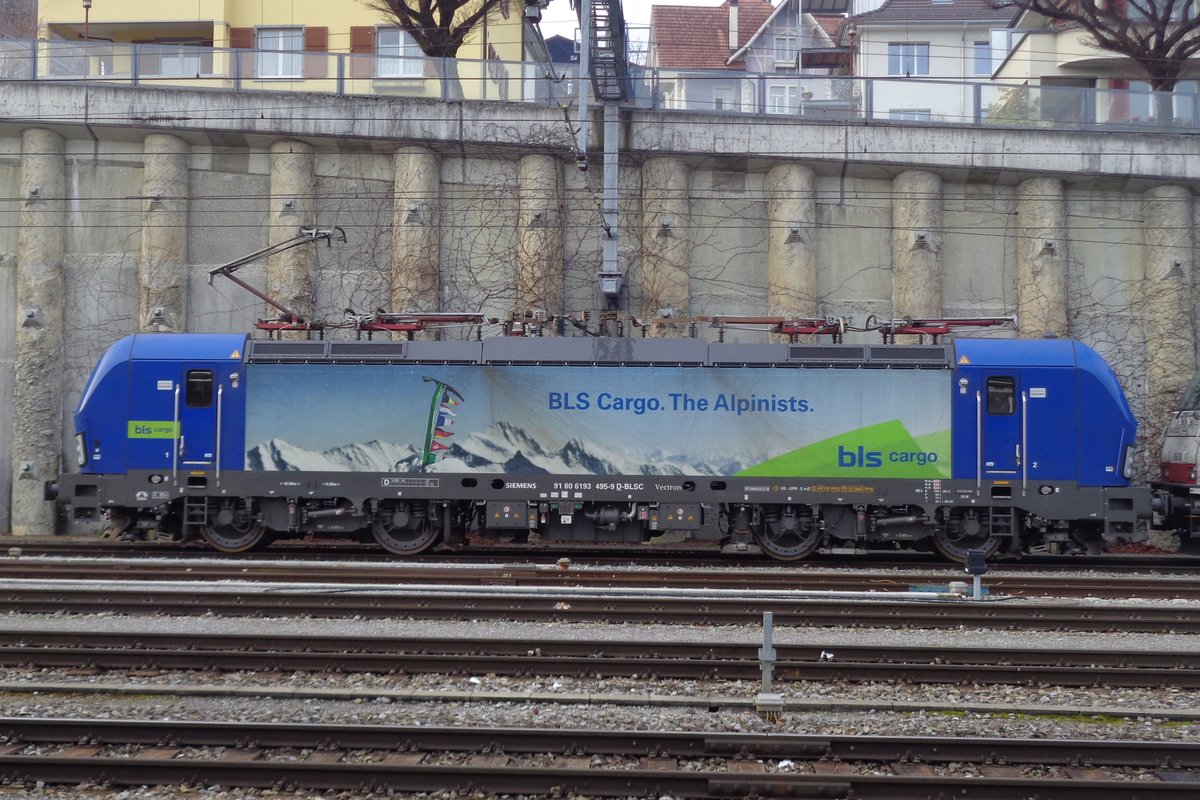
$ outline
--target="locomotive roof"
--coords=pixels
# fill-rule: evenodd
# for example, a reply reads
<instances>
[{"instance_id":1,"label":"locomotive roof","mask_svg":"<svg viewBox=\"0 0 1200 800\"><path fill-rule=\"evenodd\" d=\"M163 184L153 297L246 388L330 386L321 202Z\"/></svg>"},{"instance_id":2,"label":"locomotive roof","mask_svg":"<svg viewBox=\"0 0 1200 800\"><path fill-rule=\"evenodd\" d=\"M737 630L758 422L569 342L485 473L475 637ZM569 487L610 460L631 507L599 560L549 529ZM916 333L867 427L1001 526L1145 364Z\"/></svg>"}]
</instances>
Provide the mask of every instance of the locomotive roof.
<instances>
[{"instance_id":1,"label":"locomotive roof","mask_svg":"<svg viewBox=\"0 0 1200 800\"><path fill-rule=\"evenodd\" d=\"M1077 349L1084 346L1071 339L958 339L955 343L957 356L956 363L978 366L1011 366L1016 362L1023 366L1057 366L1068 367L1077 365Z\"/></svg>"},{"instance_id":2,"label":"locomotive roof","mask_svg":"<svg viewBox=\"0 0 1200 800\"><path fill-rule=\"evenodd\" d=\"M390 363L644 365L719 366L820 366L880 368L949 368L957 364L984 366L1071 366L1077 363L1079 343L1066 339L1023 340L1017 339L958 339L953 343L931 344L761 344L715 343L699 339L667 339L596 337L551 337L539 338L499 337L475 341L297 341L249 340L246 361L261 363Z\"/></svg>"},{"instance_id":3,"label":"locomotive roof","mask_svg":"<svg viewBox=\"0 0 1200 800\"><path fill-rule=\"evenodd\" d=\"M1087 348L1070 339L960 339L948 344L833 344L829 343L779 344L719 343L690 338L668 339L600 337L499 337L473 341L359 341L325 340L288 341L251 339L242 334L134 334L113 345L114 354L137 360L243 360L253 363L392 363L617 365L858 367L873 368L949 368L956 365L991 366L1072 366L1086 359L1078 350Z\"/></svg>"},{"instance_id":4,"label":"locomotive roof","mask_svg":"<svg viewBox=\"0 0 1200 800\"><path fill-rule=\"evenodd\" d=\"M284 341L249 338L239 333L137 333L114 344L112 356L141 360L245 361L263 363L413 363L559 363L563 365L629 365L801 367L881 367L948 368L956 365L1069 367L1088 360L1092 351L1073 339L1028 339L960 338L949 344L836 344L819 342L799 344L747 344L705 341L697 338L542 337L495 337L473 342L341 341L326 338L319 341Z\"/></svg>"},{"instance_id":5,"label":"locomotive roof","mask_svg":"<svg viewBox=\"0 0 1200 800\"><path fill-rule=\"evenodd\" d=\"M243 334L191 334L150 333L130 335L116 344L128 346L129 358L136 360L183 360L212 361L241 360L246 352L247 335Z\"/></svg>"},{"instance_id":6,"label":"locomotive roof","mask_svg":"<svg viewBox=\"0 0 1200 800\"><path fill-rule=\"evenodd\" d=\"M534 338L500 337L475 341L349 341L294 341L250 340L246 359L253 363L397 363L639 365L709 366L810 366L948 368L953 364L953 345L815 344L757 344L711 343L701 339L667 339L596 337L556 337Z\"/></svg>"}]
</instances>

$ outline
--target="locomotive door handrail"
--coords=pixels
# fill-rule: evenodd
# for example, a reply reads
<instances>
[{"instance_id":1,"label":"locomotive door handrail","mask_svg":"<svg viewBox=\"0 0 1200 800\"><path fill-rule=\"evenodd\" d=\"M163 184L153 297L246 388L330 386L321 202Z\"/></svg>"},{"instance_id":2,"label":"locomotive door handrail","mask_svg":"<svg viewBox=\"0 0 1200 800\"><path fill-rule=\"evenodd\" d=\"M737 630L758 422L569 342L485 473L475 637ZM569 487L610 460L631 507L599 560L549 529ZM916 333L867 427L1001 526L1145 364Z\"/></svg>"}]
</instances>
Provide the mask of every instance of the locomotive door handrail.
<instances>
[{"instance_id":1,"label":"locomotive door handrail","mask_svg":"<svg viewBox=\"0 0 1200 800\"><path fill-rule=\"evenodd\" d=\"M977 421L977 434L976 438L977 450L977 494L981 494L982 490L983 458L983 420L982 391L978 389L976 393Z\"/></svg>"},{"instance_id":2,"label":"locomotive door handrail","mask_svg":"<svg viewBox=\"0 0 1200 800\"><path fill-rule=\"evenodd\" d=\"M178 457L181 444L180 407L180 384L175 381L174 388L174 401L173 432L174 436L172 444L172 481L177 487L177 473Z\"/></svg>"},{"instance_id":3,"label":"locomotive door handrail","mask_svg":"<svg viewBox=\"0 0 1200 800\"><path fill-rule=\"evenodd\" d=\"M220 483L221 454L222 428L223 394L223 386L218 380L216 403L216 435L215 458L215 483L218 487Z\"/></svg>"},{"instance_id":4,"label":"locomotive door handrail","mask_svg":"<svg viewBox=\"0 0 1200 800\"><path fill-rule=\"evenodd\" d=\"M1022 471L1022 497L1025 497L1027 493L1027 488L1029 453L1028 442L1028 413L1027 392L1021 391L1021 443L1022 457L1019 461Z\"/></svg>"}]
</instances>

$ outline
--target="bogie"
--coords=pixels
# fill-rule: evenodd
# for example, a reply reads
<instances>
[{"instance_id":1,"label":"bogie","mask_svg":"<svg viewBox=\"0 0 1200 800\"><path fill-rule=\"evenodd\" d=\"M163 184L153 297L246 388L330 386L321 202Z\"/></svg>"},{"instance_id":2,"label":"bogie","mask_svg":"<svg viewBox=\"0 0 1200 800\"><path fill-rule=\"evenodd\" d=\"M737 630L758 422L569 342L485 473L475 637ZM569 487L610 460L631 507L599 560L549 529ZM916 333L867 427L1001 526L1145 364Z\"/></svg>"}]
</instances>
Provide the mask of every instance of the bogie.
<instances>
[{"instance_id":1,"label":"bogie","mask_svg":"<svg viewBox=\"0 0 1200 800\"><path fill-rule=\"evenodd\" d=\"M206 504L206 517L203 521L196 519L188 520L199 527L201 535L213 548L226 553L241 553L269 543L268 531L252 502L235 500L209 500Z\"/></svg>"}]
</instances>

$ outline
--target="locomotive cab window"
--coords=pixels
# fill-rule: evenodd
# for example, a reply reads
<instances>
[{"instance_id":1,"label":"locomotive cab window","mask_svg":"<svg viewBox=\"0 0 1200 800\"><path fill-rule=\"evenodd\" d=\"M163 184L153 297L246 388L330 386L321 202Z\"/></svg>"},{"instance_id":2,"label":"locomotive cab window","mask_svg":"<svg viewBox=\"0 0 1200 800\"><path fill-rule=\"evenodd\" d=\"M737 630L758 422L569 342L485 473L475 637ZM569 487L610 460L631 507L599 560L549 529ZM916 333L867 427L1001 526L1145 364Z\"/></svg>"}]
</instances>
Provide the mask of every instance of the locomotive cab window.
<instances>
[{"instance_id":1,"label":"locomotive cab window","mask_svg":"<svg viewBox=\"0 0 1200 800\"><path fill-rule=\"evenodd\" d=\"M1006 376L994 376L986 378L987 412L992 415L1011 415L1015 413L1015 378Z\"/></svg>"},{"instance_id":2,"label":"locomotive cab window","mask_svg":"<svg viewBox=\"0 0 1200 800\"><path fill-rule=\"evenodd\" d=\"M213 400L213 372L209 370L189 370L187 373L185 399L187 407L194 408L204 408L212 406Z\"/></svg>"}]
</instances>

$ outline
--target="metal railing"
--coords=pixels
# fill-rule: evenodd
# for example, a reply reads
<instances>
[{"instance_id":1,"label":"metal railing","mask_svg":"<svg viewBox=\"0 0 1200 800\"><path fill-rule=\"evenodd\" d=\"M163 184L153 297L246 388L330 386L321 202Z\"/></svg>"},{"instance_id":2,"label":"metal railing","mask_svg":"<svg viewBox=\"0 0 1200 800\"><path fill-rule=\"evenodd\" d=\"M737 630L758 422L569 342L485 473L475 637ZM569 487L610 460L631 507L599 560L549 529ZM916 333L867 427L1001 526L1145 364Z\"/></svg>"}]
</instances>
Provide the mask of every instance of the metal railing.
<instances>
[{"instance_id":1,"label":"metal railing","mask_svg":"<svg viewBox=\"0 0 1200 800\"><path fill-rule=\"evenodd\" d=\"M712 70L652 70L630 65L629 105L671 111L750 115L815 121L1032 128L1180 133L1200 133L1200 107L1193 82L1183 82L1175 93L897 78L875 78ZM576 67L532 62L217 48L176 45L0 39L0 80L75 81L196 88L239 92L270 91L320 92L341 95L380 95L564 105L578 97Z\"/></svg>"}]
</instances>

